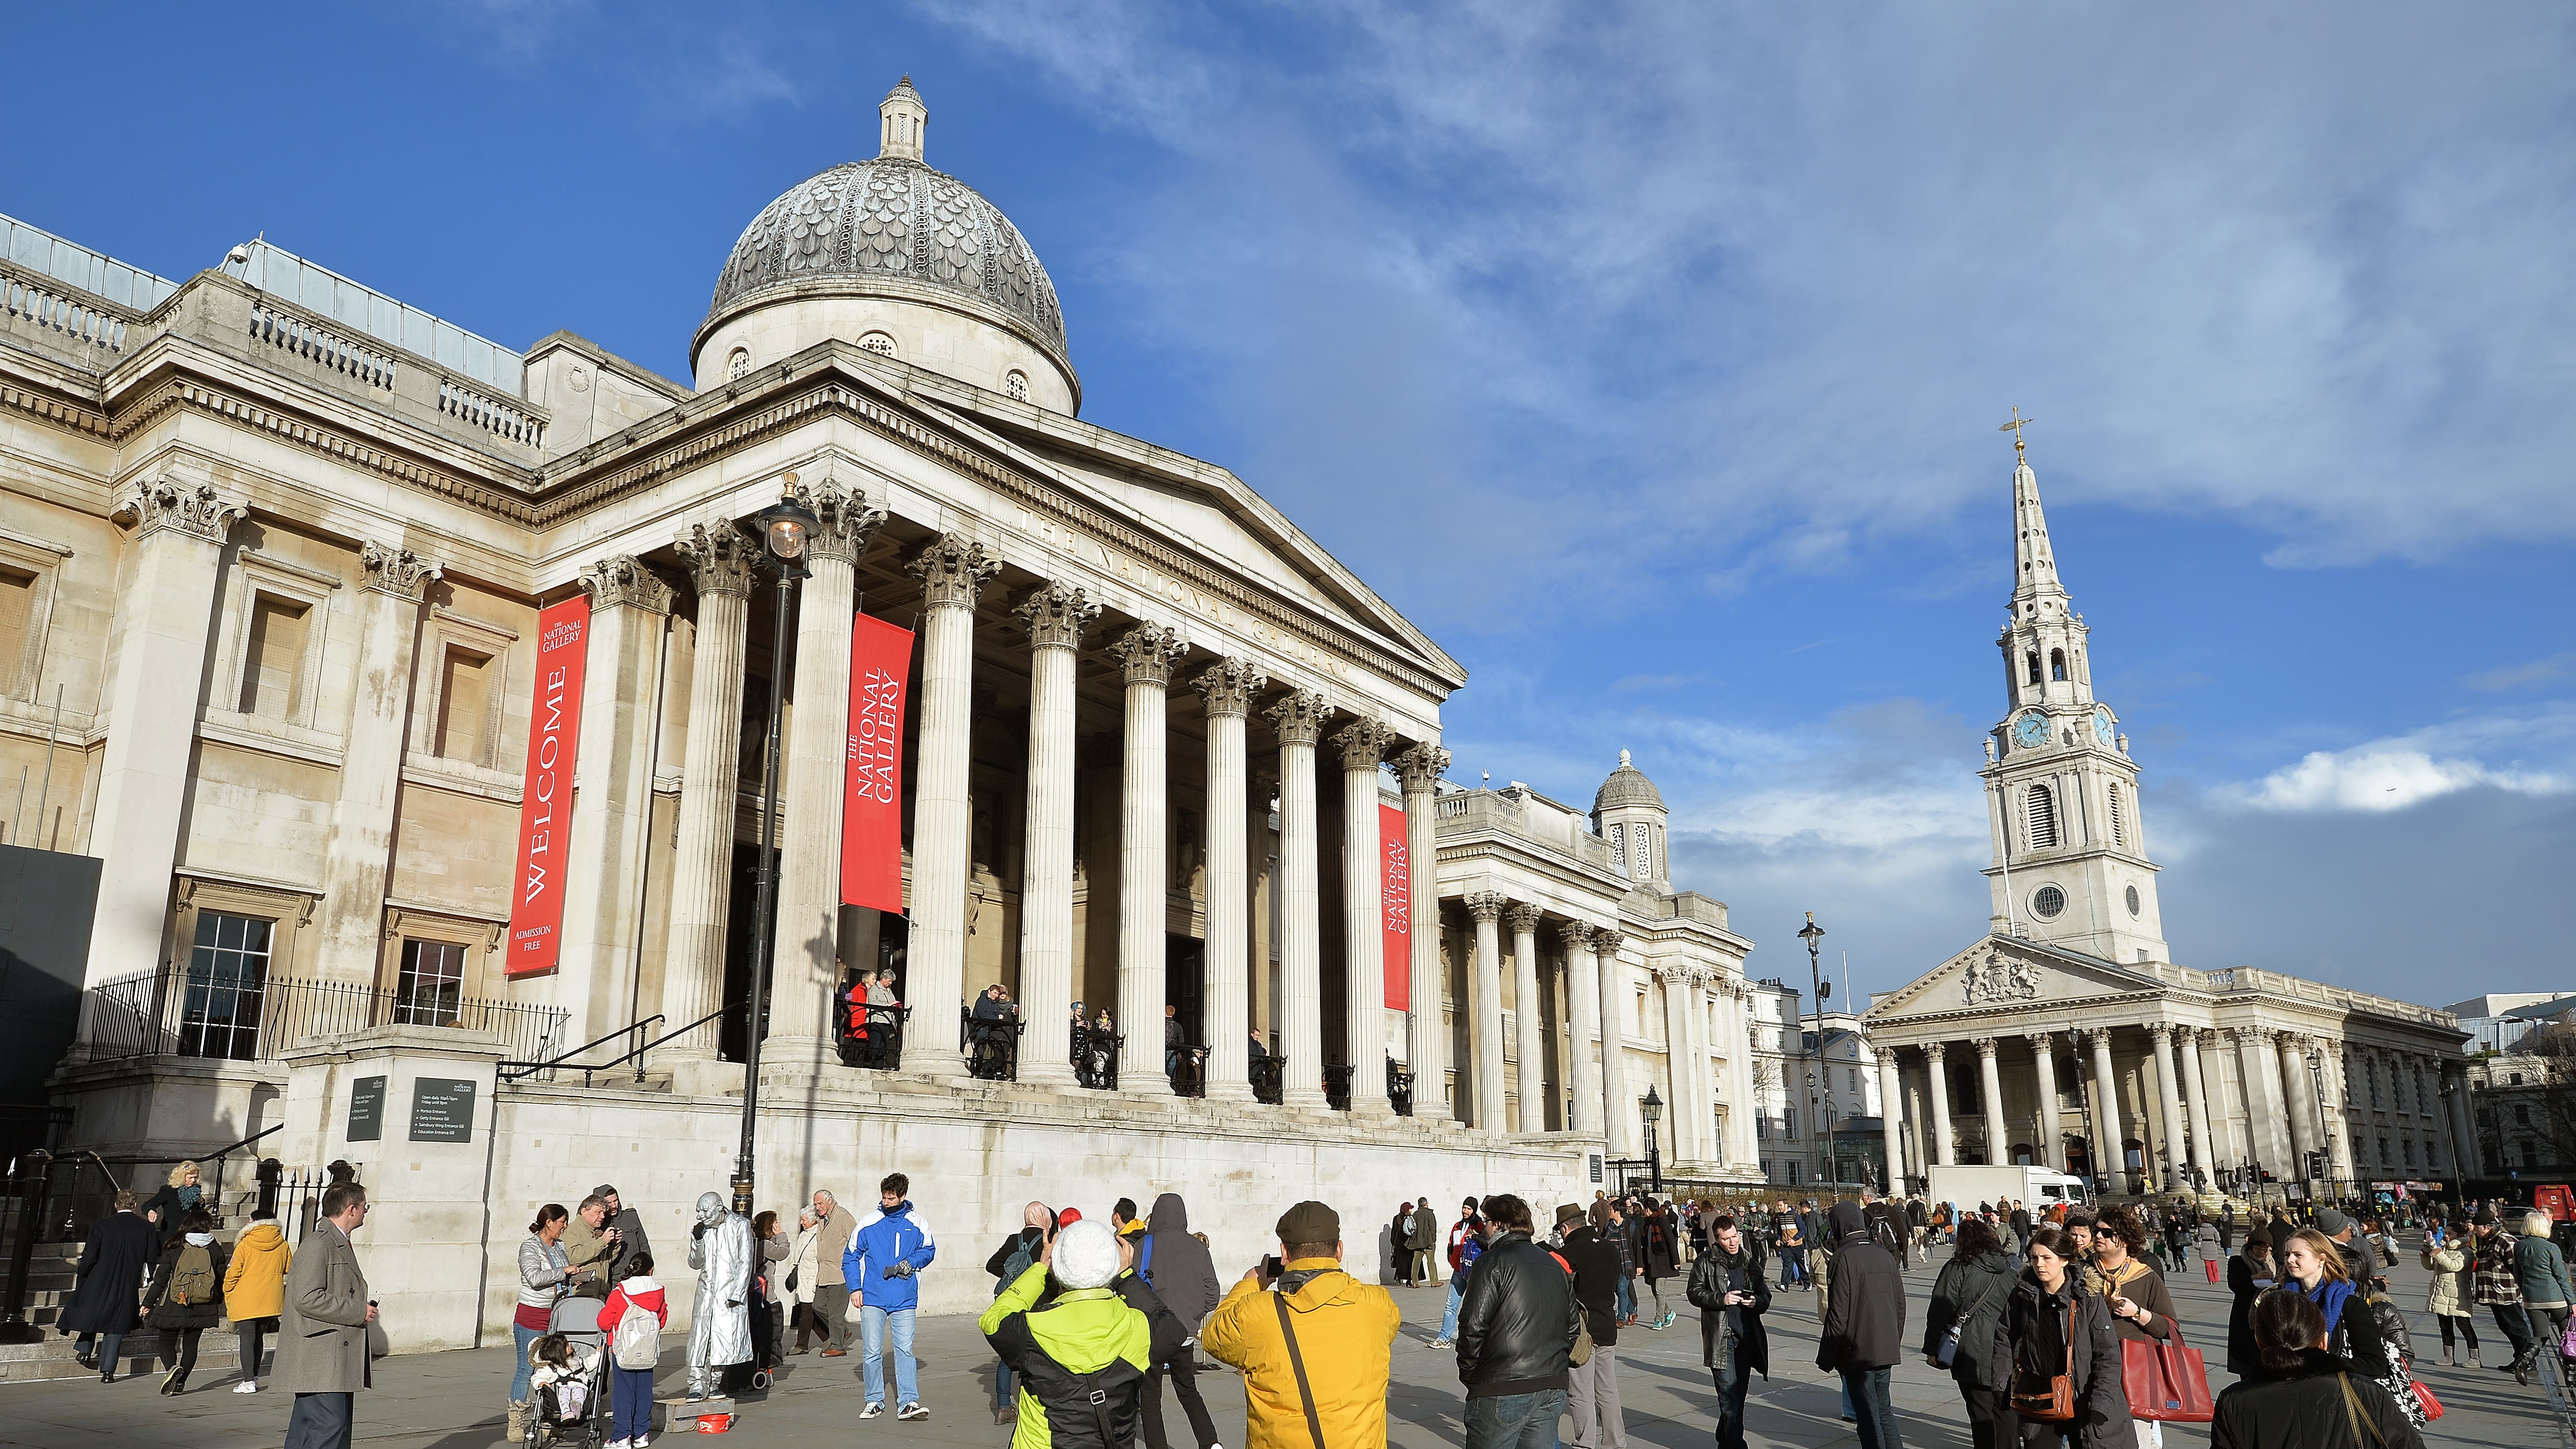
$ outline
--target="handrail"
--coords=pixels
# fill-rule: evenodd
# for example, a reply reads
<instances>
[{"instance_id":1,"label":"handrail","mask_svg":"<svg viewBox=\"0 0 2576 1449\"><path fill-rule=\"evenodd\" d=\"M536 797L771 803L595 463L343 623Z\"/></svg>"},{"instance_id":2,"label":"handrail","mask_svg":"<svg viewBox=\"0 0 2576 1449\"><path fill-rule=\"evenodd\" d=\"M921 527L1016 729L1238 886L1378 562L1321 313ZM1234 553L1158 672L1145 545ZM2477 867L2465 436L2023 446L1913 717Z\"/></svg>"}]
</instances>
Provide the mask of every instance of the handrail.
<instances>
[{"instance_id":1,"label":"handrail","mask_svg":"<svg viewBox=\"0 0 2576 1449\"><path fill-rule=\"evenodd\" d=\"M636 1061L635 1079L639 1084L644 1078L643 1055L651 1049L743 1007L744 1003L736 1002L723 1006L699 1019L640 1045L624 1055L604 1063L582 1065L577 1068L585 1073L584 1087L591 1085L591 1074L619 1066L630 1059Z\"/></svg>"},{"instance_id":2,"label":"handrail","mask_svg":"<svg viewBox=\"0 0 2576 1449\"><path fill-rule=\"evenodd\" d=\"M657 1013L630 1023L580 1046L568 1050L554 1058L542 1061L506 1061L495 1064L500 1068L522 1068L516 1072L503 1071L501 1080L516 1081L536 1072L568 1064L571 1058L620 1037L633 1035L654 1023L666 1020L665 1014Z\"/></svg>"},{"instance_id":3,"label":"handrail","mask_svg":"<svg viewBox=\"0 0 2576 1449\"><path fill-rule=\"evenodd\" d=\"M198 1154L193 1160L201 1162L212 1160L220 1161L236 1150L246 1147L284 1129L286 1124L281 1122L229 1145L210 1152Z\"/></svg>"}]
</instances>

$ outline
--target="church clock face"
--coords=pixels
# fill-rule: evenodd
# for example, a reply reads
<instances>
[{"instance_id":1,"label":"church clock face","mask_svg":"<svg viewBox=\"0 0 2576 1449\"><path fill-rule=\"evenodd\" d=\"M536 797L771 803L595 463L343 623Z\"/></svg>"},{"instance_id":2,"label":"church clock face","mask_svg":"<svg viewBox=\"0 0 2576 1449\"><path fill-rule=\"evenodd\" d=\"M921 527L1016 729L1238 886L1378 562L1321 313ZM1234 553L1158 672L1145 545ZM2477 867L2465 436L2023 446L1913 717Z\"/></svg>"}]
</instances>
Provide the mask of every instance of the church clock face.
<instances>
[{"instance_id":1,"label":"church clock face","mask_svg":"<svg viewBox=\"0 0 2576 1449\"><path fill-rule=\"evenodd\" d=\"M2107 708L2097 706L2092 718L2093 732L2100 743L2107 746L2113 744L2116 734L2115 724Z\"/></svg>"},{"instance_id":2,"label":"church clock face","mask_svg":"<svg viewBox=\"0 0 2576 1449\"><path fill-rule=\"evenodd\" d=\"M2012 736L2017 746L2026 749L2035 749L2047 743L2049 736L2049 723L2046 715L2032 710L2020 716L2013 725Z\"/></svg>"}]
</instances>

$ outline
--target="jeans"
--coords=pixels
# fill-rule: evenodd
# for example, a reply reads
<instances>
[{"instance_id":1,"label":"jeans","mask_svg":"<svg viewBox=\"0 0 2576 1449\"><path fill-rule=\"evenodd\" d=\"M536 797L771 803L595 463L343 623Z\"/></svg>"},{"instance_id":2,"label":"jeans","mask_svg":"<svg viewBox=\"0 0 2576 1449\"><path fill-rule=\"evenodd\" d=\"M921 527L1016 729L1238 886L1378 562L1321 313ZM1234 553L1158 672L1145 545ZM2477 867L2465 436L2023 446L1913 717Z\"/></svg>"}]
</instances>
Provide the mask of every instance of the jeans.
<instances>
[{"instance_id":1,"label":"jeans","mask_svg":"<svg viewBox=\"0 0 2576 1449\"><path fill-rule=\"evenodd\" d=\"M529 1399L533 1369L529 1356L529 1348L537 1338L544 1336L545 1330L536 1330L514 1323L515 1369L509 1395L509 1402L515 1405L525 1405Z\"/></svg>"},{"instance_id":2,"label":"jeans","mask_svg":"<svg viewBox=\"0 0 2576 1449\"><path fill-rule=\"evenodd\" d=\"M1743 1359L1745 1343L1740 1338L1729 1341L1725 1357L1711 1369L1718 1398L1715 1438L1716 1449L1746 1449L1743 1427L1745 1402L1751 1374Z\"/></svg>"},{"instance_id":3,"label":"jeans","mask_svg":"<svg viewBox=\"0 0 2576 1449\"><path fill-rule=\"evenodd\" d=\"M1636 1314L1633 1278L1624 1273L1616 1280L1614 1300L1616 1317L1623 1324L1633 1319Z\"/></svg>"},{"instance_id":4,"label":"jeans","mask_svg":"<svg viewBox=\"0 0 2576 1449\"><path fill-rule=\"evenodd\" d=\"M1220 1442L1208 1409L1194 1381L1196 1348L1185 1348L1166 1363L1155 1365L1144 1381L1140 1406L1144 1441L1150 1449L1168 1449L1164 1423L1162 1392L1167 1380L1192 1430L1191 1449L1209 1449Z\"/></svg>"},{"instance_id":5,"label":"jeans","mask_svg":"<svg viewBox=\"0 0 2576 1449\"><path fill-rule=\"evenodd\" d=\"M611 1364L610 1370L613 1425L610 1437L613 1441L633 1442L648 1437L651 1429L654 1398L655 1371L650 1369L630 1370Z\"/></svg>"},{"instance_id":6,"label":"jeans","mask_svg":"<svg viewBox=\"0 0 2576 1449\"><path fill-rule=\"evenodd\" d=\"M887 1310L865 1306L861 1308L861 1349L864 1386L868 1403L884 1402L884 1374L880 1356L890 1336L895 1369L896 1407L918 1402L917 1367L913 1351L915 1310Z\"/></svg>"},{"instance_id":7,"label":"jeans","mask_svg":"<svg viewBox=\"0 0 2576 1449\"><path fill-rule=\"evenodd\" d=\"M259 1376L266 1334L276 1331L279 1321L275 1316L236 1321L236 1328L239 1344L238 1355L240 1363L239 1377L245 1380L254 1380Z\"/></svg>"},{"instance_id":8,"label":"jeans","mask_svg":"<svg viewBox=\"0 0 2576 1449\"><path fill-rule=\"evenodd\" d=\"M1013 1393L1015 1376L1008 1363L997 1358L994 1385L994 1407L998 1410L1011 1407L1015 1403Z\"/></svg>"},{"instance_id":9,"label":"jeans","mask_svg":"<svg viewBox=\"0 0 2576 1449\"><path fill-rule=\"evenodd\" d=\"M113 1373L119 1368L124 1332L99 1334L81 1333L75 1339L76 1354L89 1352L95 1340L99 1346L98 1362L103 1371Z\"/></svg>"},{"instance_id":10,"label":"jeans","mask_svg":"<svg viewBox=\"0 0 2576 1449\"><path fill-rule=\"evenodd\" d=\"M1627 1439L1618 1387L1615 1346L1596 1343L1587 1363L1569 1370L1568 1408L1574 1421L1572 1443L1579 1449L1625 1449Z\"/></svg>"},{"instance_id":11,"label":"jeans","mask_svg":"<svg viewBox=\"0 0 2576 1449\"><path fill-rule=\"evenodd\" d=\"M1798 1246L1783 1248L1781 1255L1781 1279L1778 1286L1784 1288L1803 1284L1808 1280L1805 1265L1805 1248Z\"/></svg>"},{"instance_id":12,"label":"jeans","mask_svg":"<svg viewBox=\"0 0 2576 1449\"><path fill-rule=\"evenodd\" d=\"M1892 1369L1884 1368L1844 1370L1841 1375L1845 1391L1849 1395L1858 1427L1858 1440L1863 1449L1902 1449L1897 1420L1890 1398Z\"/></svg>"},{"instance_id":13,"label":"jeans","mask_svg":"<svg viewBox=\"0 0 2576 1449\"><path fill-rule=\"evenodd\" d=\"M353 1394L346 1392L296 1394L284 1440L284 1449L350 1449L353 1437Z\"/></svg>"},{"instance_id":14,"label":"jeans","mask_svg":"<svg viewBox=\"0 0 2576 1449\"><path fill-rule=\"evenodd\" d=\"M1462 1275L1453 1275L1450 1281L1440 1337L1443 1342L1454 1341L1462 1300L1464 1279Z\"/></svg>"},{"instance_id":15,"label":"jeans","mask_svg":"<svg viewBox=\"0 0 2576 1449\"><path fill-rule=\"evenodd\" d=\"M1465 1405L1465 1449L1556 1449L1558 1424L1565 1407L1565 1390L1552 1390L1529 1394L1470 1397Z\"/></svg>"},{"instance_id":16,"label":"jeans","mask_svg":"<svg viewBox=\"0 0 2576 1449\"><path fill-rule=\"evenodd\" d=\"M2511 1350L2511 1363L2519 1364L2537 1347L2526 1310L2522 1303L2491 1305L2491 1310L2499 1328L2507 1339Z\"/></svg>"}]
</instances>

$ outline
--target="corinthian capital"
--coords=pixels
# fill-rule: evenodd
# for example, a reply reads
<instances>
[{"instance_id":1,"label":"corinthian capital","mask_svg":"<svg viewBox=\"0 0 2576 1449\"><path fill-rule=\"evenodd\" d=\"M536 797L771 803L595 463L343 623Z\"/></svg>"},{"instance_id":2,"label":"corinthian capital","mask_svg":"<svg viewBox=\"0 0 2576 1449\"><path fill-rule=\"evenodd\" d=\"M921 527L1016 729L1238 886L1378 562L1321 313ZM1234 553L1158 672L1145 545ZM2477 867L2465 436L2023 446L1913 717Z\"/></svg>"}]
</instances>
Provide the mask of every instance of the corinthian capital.
<instances>
[{"instance_id":1,"label":"corinthian capital","mask_svg":"<svg viewBox=\"0 0 2576 1449\"><path fill-rule=\"evenodd\" d=\"M1268 688L1269 681L1250 660L1230 655L1196 676L1191 685L1202 697L1209 716L1247 716L1254 697Z\"/></svg>"},{"instance_id":2,"label":"corinthian capital","mask_svg":"<svg viewBox=\"0 0 2576 1449\"><path fill-rule=\"evenodd\" d=\"M1946 1053L1946 1042L1935 1041L1925 1044L1923 1049L1930 1064L1937 1068L1943 1063Z\"/></svg>"},{"instance_id":3,"label":"corinthian capital","mask_svg":"<svg viewBox=\"0 0 2576 1449\"><path fill-rule=\"evenodd\" d=\"M728 521L712 525L694 525L678 544L678 552L690 566L693 586L700 597L715 595L745 596L749 593L755 548L752 540Z\"/></svg>"},{"instance_id":4,"label":"corinthian capital","mask_svg":"<svg viewBox=\"0 0 2576 1449\"><path fill-rule=\"evenodd\" d=\"M1999 1044L1996 1038L1989 1036L1974 1038L1971 1043L1982 1058L1992 1059L1998 1054Z\"/></svg>"},{"instance_id":5,"label":"corinthian capital","mask_svg":"<svg viewBox=\"0 0 2576 1449\"><path fill-rule=\"evenodd\" d=\"M1026 592L1014 607L1014 613L1024 622L1035 648L1078 649L1085 629L1100 615L1101 605L1078 586L1048 581Z\"/></svg>"},{"instance_id":6,"label":"corinthian capital","mask_svg":"<svg viewBox=\"0 0 2576 1449\"><path fill-rule=\"evenodd\" d=\"M1504 922L1515 935L1526 934L1535 934L1542 918L1541 908L1535 904L1524 902L1511 902L1504 910Z\"/></svg>"},{"instance_id":7,"label":"corinthian capital","mask_svg":"<svg viewBox=\"0 0 2576 1449\"><path fill-rule=\"evenodd\" d=\"M1555 927L1555 935L1561 951L1569 954L1592 952L1593 927L1585 923L1573 921L1562 921Z\"/></svg>"},{"instance_id":8,"label":"corinthian capital","mask_svg":"<svg viewBox=\"0 0 2576 1449\"><path fill-rule=\"evenodd\" d=\"M368 541L361 546L360 561L363 588L415 603L421 600L426 584L443 576L442 566L418 555L406 548L390 548Z\"/></svg>"},{"instance_id":9,"label":"corinthian capital","mask_svg":"<svg viewBox=\"0 0 2576 1449\"><path fill-rule=\"evenodd\" d=\"M1292 691L1271 703L1264 711L1283 745L1313 745L1320 735L1329 707L1321 693Z\"/></svg>"},{"instance_id":10,"label":"corinthian capital","mask_svg":"<svg viewBox=\"0 0 2576 1449\"><path fill-rule=\"evenodd\" d=\"M905 569L923 582L925 607L974 610L985 585L1000 572L1001 558L982 543L959 534L946 533L925 544L907 563Z\"/></svg>"},{"instance_id":11,"label":"corinthian capital","mask_svg":"<svg viewBox=\"0 0 2576 1449\"><path fill-rule=\"evenodd\" d=\"M206 542L220 544L227 539L231 526L248 512L245 504L218 491L212 482L165 475L161 478L135 482L123 496L113 517L133 520L138 538L147 537L169 528Z\"/></svg>"},{"instance_id":12,"label":"corinthian capital","mask_svg":"<svg viewBox=\"0 0 2576 1449\"><path fill-rule=\"evenodd\" d=\"M1190 645L1170 626L1148 622L1135 626L1110 645L1109 652L1122 661L1124 682L1131 685L1140 684L1168 687L1173 665L1186 656Z\"/></svg>"},{"instance_id":13,"label":"corinthian capital","mask_svg":"<svg viewBox=\"0 0 2576 1449\"><path fill-rule=\"evenodd\" d=\"M672 599L672 588L646 565L632 555L616 555L601 559L582 570L580 586L591 596L594 608L625 607L656 613L668 613Z\"/></svg>"},{"instance_id":14,"label":"corinthian capital","mask_svg":"<svg viewBox=\"0 0 2576 1449\"><path fill-rule=\"evenodd\" d=\"M795 498L816 515L818 521L808 544L811 557L854 563L866 550L887 519L883 509L870 504L863 493L843 488L828 478L813 487L797 484Z\"/></svg>"},{"instance_id":15,"label":"corinthian capital","mask_svg":"<svg viewBox=\"0 0 2576 1449\"><path fill-rule=\"evenodd\" d=\"M1405 794L1427 794L1436 792L1439 780L1451 763L1451 753L1436 743L1426 742L1416 744L1398 754L1394 759Z\"/></svg>"},{"instance_id":16,"label":"corinthian capital","mask_svg":"<svg viewBox=\"0 0 2576 1449\"><path fill-rule=\"evenodd\" d=\"M1595 931L1594 942L1597 953L1605 961L1615 958L1624 944L1624 933L1614 928L1602 928Z\"/></svg>"},{"instance_id":17,"label":"corinthian capital","mask_svg":"<svg viewBox=\"0 0 2576 1449\"><path fill-rule=\"evenodd\" d=\"M1509 902L1508 898L1495 891L1478 891L1467 894L1463 903L1473 919L1479 922L1488 922L1497 920Z\"/></svg>"},{"instance_id":18,"label":"corinthian capital","mask_svg":"<svg viewBox=\"0 0 2576 1449\"><path fill-rule=\"evenodd\" d=\"M1345 770L1374 772L1382 762L1391 733L1385 723L1369 718L1362 718L1345 727L1333 736L1333 742L1340 752Z\"/></svg>"}]
</instances>

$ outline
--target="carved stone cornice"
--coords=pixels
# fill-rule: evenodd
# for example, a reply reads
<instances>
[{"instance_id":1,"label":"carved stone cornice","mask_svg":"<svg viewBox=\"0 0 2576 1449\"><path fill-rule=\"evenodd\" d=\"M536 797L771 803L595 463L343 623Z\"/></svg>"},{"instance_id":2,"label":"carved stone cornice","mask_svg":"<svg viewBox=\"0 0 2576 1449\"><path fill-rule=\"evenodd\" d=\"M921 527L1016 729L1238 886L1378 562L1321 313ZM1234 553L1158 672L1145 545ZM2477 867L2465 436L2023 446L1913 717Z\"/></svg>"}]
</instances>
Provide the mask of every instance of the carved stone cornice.
<instances>
[{"instance_id":1,"label":"carved stone cornice","mask_svg":"<svg viewBox=\"0 0 2576 1449\"><path fill-rule=\"evenodd\" d=\"M1200 673L1191 681L1191 685L1202 697L1208 716L1244 717L1249 714L1253 699L1269 688L1269 680L1251 660L1229 655Z\"/></svg>"},{"instance_id":2,"label":"carved stone cornice","mask_svg":"<svg viewBox=\"0 0 2576 1449\"><path fill-rule=\"evenodd\" d=\"M211 544L223 544L235 522L248 514L246 504L219 491L212 482L165 475L157 479L136 482L124 495L112 517L133 520L138 541L168 529Z\"/></svg>"},{"instance_id":3,"label":"carved stone cornice","mask_svg":"<svg viewBox=\"0 0 2576 1449\"><path fill-rule=\"evenodd\" d=\"M1497 920L1509 902L1508 898L1497 892L1489 891L1470 892L1462 901L1473 920L1481 923Z\"/></svg>"},{"instance_id":4,"label":"carved stone cornice","mask_svg":"<svg viewBox=\"0 0 2576 1449\"><path fill-rule=\"evenodd\" d=\"M1292 691L1271 702L1262 712L1272 724L1281 744L1312 746L1319 737L1325 720L1329 714L1329 705L1320 693Z\"/></svg>"},{"instance_id":5,"label":"carved stone cornice","mask_svg":"<svg viewBox=\"0 0 2576 1449\"><path fill-rule=\"evenodd\" d=\"M979 541L954 533L945 533L926 544L905 564L906 571L923 581L925 607L974 610L985 585L1001 571L1001 559Z\"/></svg>"},{"instance_id":6,"label":"carved stone cornice","mask_svg":"<svg viewBox=\"0 0 2576 1449\"><path fill-rule=\"evenodd\" d=\"M1179 631L1167 625L1148 622L1134 626L1109 645L1108 652L1121 661L1124 682L1130 686L1142 684L1168 688L1175 664L1186 657L1190 647Z\"/></svg>"},{"instance_id":7,"label":"carved stone cornice","mask_svg":"<svg viewBox=\"0 0 2576 1449\"><path fill-rule=\"evenodd\" d=\"M1028 630L1033 648L1078 650L1084 631L1100 616L1102 605L1079 586L1050 581L1039 585L1023 594L1012 610Z\"/></svg>"},{"instance_id":8,"label":"carved stone cornice","mask_svg":"<svg viewBox=\"0 0 2576 1449\"><path fill-rule=\"evenodd\" d=\"M2248 1025L2239 1025L2225 1029L2240 1050L2249 1046L2263 1044L2269 1034L2266 1028Z\"/></svg>"},{"instance_id":9,"label":"carved stone cornice","mask_svg":"<svg viewBox=\"0 0 2576 1449\"><path fill-rule=\"evenodd\" d=\"M361 546L360 563L363 589L388 595L414 604L420 601L428 583L443 576L443 567L404 548L389 548L370 541Z\"/></svg>"},{"instance_id":10,"label":"carved stone cornice","mask_svg":"<svg viewBox=\"0 0 2576 1449\"><path fill-rule=\"evenodd\" d=\"M677 551L690 566L693 586L699 596L721 595L748 596L756 548L752 539L728 521L712 526L697 524L678 542Z\"/></svg>"},{"instance_id":11,"label":"carved stone cornice","mask_svg":"<svg viewBox=\"0 0 2576 1449\"><path fill-rule=\"evenodd\" d=\"M1451 763L1451 753L1436 743L1422 741L1399 753L1394 760L1404 794L1425 794L1436 793L1439 780Z\"/></svg>"},{"instance_id":12,"label":"carved stone cornice","mask_svg":"<svg viewBox=\"0 0 2576 1449\"><path fill-rule=\"evenodd\" d=\"M594 609L622 607L667 614L671 607L674 590L651 569L633 555L613 555L599 560L583 569L579 585L591 596Z\"/></svg>"},{"instance_id":13,"label":"carved stone cornice","mask_svg":"<svg viewBox=\"0 0 2576 1449\"><path fill-rule=\"evenodd\" d=\"M863 493L843 488L830 479L812 487L798 483L795 498L816 515L818 521L808 544L811 557L855 563L865 552L887 519L884 509L871 505Z\"/></svg>"},{"instance_id":14,"label":"carved stone cornice","mask_svg":"<svg viewBox=\"0 0 2576 1449\"><path fill-rule=\"evenodd\" d=\"M1371 718L1360 718L1336 733L1331 741L1339 751L1345 772L1364 771L1374 773L1384 760L1386 745L1392 737L1389 727L1382 722Z\"/></svg>"},{"instance_id":15,"label":"carved stone cornice","mask_svg":"<svg viewBox=\"0 0 2576 1449\"><path fill-rule=\"evenodd\" d=\"M1508 904L1503 913L1504 922L1515 936L1526 934L1535 935L1543 915L1542 908L1532 903L1515 901Z\"/></svg>"}]
</instances>

